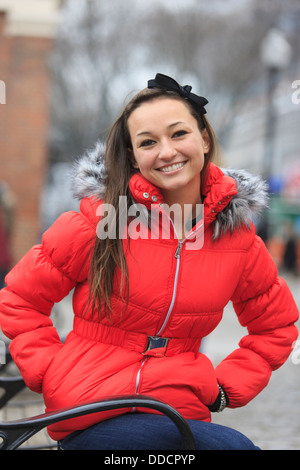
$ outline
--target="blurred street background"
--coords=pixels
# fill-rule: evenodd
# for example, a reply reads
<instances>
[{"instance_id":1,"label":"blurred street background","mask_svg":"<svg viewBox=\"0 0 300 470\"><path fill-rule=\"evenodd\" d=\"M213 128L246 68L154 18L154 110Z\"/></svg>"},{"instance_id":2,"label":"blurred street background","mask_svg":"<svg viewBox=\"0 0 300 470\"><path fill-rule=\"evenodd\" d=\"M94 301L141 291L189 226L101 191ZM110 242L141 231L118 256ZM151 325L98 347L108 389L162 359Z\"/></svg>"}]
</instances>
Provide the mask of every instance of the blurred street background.
<instances>
[{"instance_id":1,"label":"blurred street background","mask_svg":"<svg viewBox=\"0 0 300 470\"><path fill-rule=\"evenodd\" d=\"M35 244L40 242L42 234L62 212L78 208L78 201L73 200L70 175L74 160L99 139L104 140L111 124L129 98L159 72L174 77L180 84L192 84L194 92L208 98L207 116L217 136L220 148L216 163L223 167L242 168L266 178L270 189L270 209L255 224L279 269L289 284L300 307L300 58L300 0L156 0L22 0L0 0L0 287L4 286L4 274ZM216 421L239 429L265 449L300 449L300 357L296 345L294 354L282 368L274 374L268 387L246 407L240 410L228 410L214 417ZM211 337L204 341L204 348L215 364L231 351L243 333L229 304L224 313L224 320ZM71 296L54 307L53 319L60 333L65 334L72 325ZM9 413L1 416L10 419Z\"/></svg>"}]
</instances>

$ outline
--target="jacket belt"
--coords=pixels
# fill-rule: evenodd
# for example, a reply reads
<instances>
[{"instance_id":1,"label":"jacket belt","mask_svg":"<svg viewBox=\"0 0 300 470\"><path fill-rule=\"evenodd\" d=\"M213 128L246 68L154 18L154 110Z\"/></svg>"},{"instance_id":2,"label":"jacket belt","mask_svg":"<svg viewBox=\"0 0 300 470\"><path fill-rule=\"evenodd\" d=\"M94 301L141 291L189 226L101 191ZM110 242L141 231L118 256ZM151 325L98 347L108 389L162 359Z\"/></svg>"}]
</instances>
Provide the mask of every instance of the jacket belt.
<instances>
[{"instance_id":1,"label":"jacket belt","mask_svg":"<svg viewBox=\"0 0 300 470\"><path fill-rule=\"evenodd\" d=\"M197 353L200 348L201 339L197 338L165 338L154 336L150 336L143 333L125 330L117 327L104 325L104 324L86 320L82 318L75 316L74 320L73 331L80 336L95 341L120 347L149 356L161 357L174 355L189 351Z\"/></svg>"}]
</instances>

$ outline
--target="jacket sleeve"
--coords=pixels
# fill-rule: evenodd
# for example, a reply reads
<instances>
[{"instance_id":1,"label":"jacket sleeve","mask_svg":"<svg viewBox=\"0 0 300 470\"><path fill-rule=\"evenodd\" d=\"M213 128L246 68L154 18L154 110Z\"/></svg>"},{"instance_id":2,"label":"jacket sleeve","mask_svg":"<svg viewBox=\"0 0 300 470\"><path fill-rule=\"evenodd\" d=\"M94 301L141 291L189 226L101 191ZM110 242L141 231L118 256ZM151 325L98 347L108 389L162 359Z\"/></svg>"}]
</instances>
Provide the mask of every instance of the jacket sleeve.
<instances>
[{"instance_id":1,"label":"jacket sleeve","mask_svg":"<svg viewBox=\"0 0 300 470\"><path fill-rule=\"evenodd\" d=\"M76 285L87 277L88 263L91 247L91 242L95 234L95 230L83 214L75 212L67 212L58 218L56 222L44 233L41 244L33 247L15 266L6 277L6 287L0 291L0 324L3 332L10 340L10 352L24 379L27 386L34 391L41 392L43 376L54 356L62 346L61 341L50 317L53 304L63 299Z\"/></svg>"},{"instance_id":2,"label":"jacket sleeve","mask_svg":"<svg viewBox=\"0 0 300 470\"><path fill-rule=\"evenodd\" d=\"M278 276L277 268L263 242L260 238L254 235L254 240L250 248L245 255L245 259L241 276L231 300L241 325L247 328L248 334L239 341L239 348L234 351L216 367L218 381L227 393L229 401L229 407L233 408L245 405L257 395L267 384L273 371L280 367L287 359L292 350L294 342L298 335L298 330L294 324L298 318L298 310L291 293L285 281Z\"/></svg>"}]
</instances>

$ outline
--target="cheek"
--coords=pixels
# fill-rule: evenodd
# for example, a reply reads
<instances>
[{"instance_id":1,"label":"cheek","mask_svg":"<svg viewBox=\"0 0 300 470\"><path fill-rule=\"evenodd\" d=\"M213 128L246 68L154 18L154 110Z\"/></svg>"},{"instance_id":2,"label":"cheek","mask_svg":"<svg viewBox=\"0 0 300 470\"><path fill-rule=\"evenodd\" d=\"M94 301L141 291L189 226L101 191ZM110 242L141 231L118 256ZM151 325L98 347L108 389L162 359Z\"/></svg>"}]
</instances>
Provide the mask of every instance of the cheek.
<instances>
[{"instance_id":1,"label":"cheek","mask_svg":"<svg viewBox=\"0 0 300 470\"><path fill-rule=\"evenodd\" d=\"M205 151L203 147L202 142L192 142L194 143L190 143L190 144L186 149L187 154L191 156L196 165L200 165L203 164L204 160L204 155Z\"/></svg>"},{"instance_id":2,"label":"cheek","mask_svg":"<svg viewBox=\"0 0 300 470\"><path fill-rule=\"evenodd\" d=\"M136 167L140 169L141 172L145 171L149 171L154 163L154 158L152 158L150 152L146 155L142 155L138 153L135 153L135 155Z\"/></svg>"}]
</instances>

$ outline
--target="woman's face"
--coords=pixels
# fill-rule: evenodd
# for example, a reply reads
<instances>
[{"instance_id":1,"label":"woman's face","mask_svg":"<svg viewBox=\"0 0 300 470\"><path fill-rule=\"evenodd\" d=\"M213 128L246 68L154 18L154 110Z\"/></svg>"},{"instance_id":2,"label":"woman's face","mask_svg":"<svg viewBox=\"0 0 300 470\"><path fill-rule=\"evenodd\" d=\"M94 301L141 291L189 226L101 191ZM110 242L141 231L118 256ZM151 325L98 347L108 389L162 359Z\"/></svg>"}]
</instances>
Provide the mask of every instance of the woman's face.
<instances>
[{"instance_id":1,"label":"woman's face","mask_svg":"<svg viewBox=\"0 0 300 470\"><path fill-rule=\"evenodd\" d=\"M159 188L165 197L171 192L183 190L190 190L194 188L200 193L200 174L204 164L204 154L209 151L209 140L207 135L200 132L197 121L191 114L187 106L180 100L163 97L143 104L132 112L128 120L128 126L135 162L135 166L147 180Z\"/></svg>"}]
</instances>

